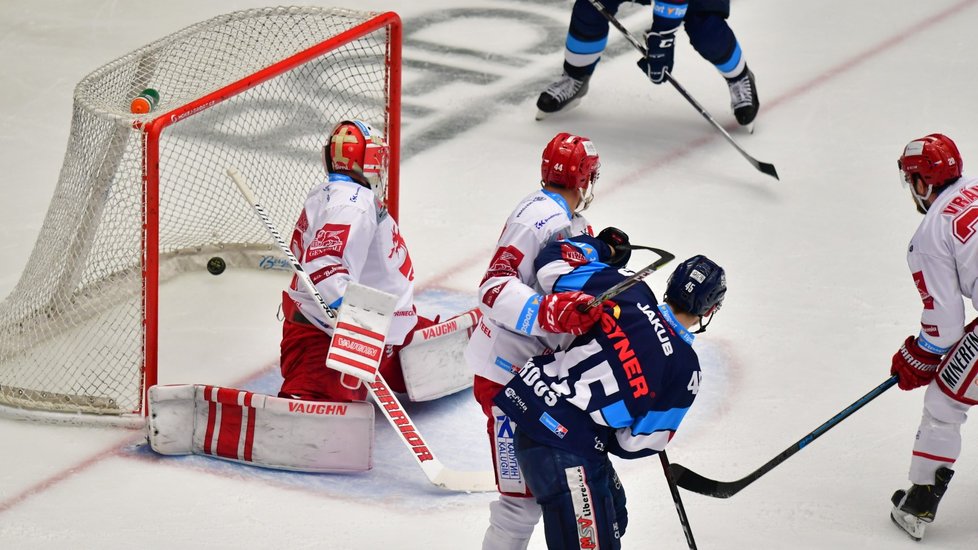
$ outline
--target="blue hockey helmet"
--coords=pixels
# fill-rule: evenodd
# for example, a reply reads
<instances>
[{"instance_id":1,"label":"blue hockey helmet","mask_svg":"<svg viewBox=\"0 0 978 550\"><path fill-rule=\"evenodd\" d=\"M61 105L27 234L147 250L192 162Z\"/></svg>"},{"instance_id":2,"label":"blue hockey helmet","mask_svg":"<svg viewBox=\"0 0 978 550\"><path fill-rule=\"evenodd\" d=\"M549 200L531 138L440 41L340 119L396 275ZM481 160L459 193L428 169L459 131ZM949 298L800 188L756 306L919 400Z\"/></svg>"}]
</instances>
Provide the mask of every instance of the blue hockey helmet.
<instances>
[{"instance_id":1,"label":"blue hockey helmet","mask_svg":"<svg viewBox=\"0 0 978 550\"><path fill-rule=\"evenodd\" d=\"M701 317L709 315L716 311L720 306L727 290L724 269L704 255L697 255L686 260L676 268L668 280L665 295L665 300L680 310Z\"/></svg>"}]
</instances>

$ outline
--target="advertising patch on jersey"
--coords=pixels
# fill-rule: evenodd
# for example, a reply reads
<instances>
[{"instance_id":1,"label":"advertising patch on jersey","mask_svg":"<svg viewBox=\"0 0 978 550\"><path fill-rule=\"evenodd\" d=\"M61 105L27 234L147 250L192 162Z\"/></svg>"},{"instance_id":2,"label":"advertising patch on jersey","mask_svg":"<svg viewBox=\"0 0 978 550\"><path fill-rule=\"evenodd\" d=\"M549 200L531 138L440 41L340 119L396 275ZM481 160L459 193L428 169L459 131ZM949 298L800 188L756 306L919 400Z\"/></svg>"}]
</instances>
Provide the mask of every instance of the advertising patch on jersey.
<instances>
[{"instance_id":1,"label":"advertising patch on jersey","mask_svg":"<svg viewBox=\"0 0 978 550\"><path fill-rule=\"evenodd\" d=\"M580 249L569 243L561 243L561 258L572 267L576 267L588 263L588 259Z\"/></svg>"},{"instance_id":2,"label":"advertising patch on jersey","mask_svg":"<svg viewBox=\"0 0 978 550\"><path fill-rule=\"evenodd\" d=\"M315 285L333 275L340 273L343 274L348 274L348 270L341 264L330 264L314 272L310 273L310 278Z\"/></svg>"},{"instance_id":3,"label":"advertising patch on jersey","mask_svg":"<svg viewBox=\"0 0 978 550\"><path fill-rule=\"evenodd\" d=\"M517 277L519 273L518 268L525 255L513 245L498 248L492 259L482 283L491 278L498 277Z\"/></svg>"},{"instance_id":4,"label":"advertising patch on jersey","mask_svg":"<svg viewBox=\"0 0 978 550\"><path fill-rule=\"evenodd\" d=\"M978 335L972 332L966 334L949 352L947 356L938 369L938 381L943 390L958 401L971 405L978 404L978 378L975 371L978 366Z\"/></svg>"},{"instance_id":5,"label":"advertising patch on jersey","mask_svg":"<svg viewBox=\"0 0 978 550\"><path fill-rule=\"evenodd\" d=\"M572 503L577 527L578 545L579 549L598 549L599 545L595 528L595 515L593 497L587 479L586 472L582 466L566 468L564 472Z\"/></svg>"},{"instance_id":6,"label":"advertising patch on jersey","mask_svg":"<svg viewBox=\"0 0 978 550\"><path fill-rule=\"evenodd\" d=\"M929 293L922 271L917 271L912 274L913 279L922 300L924 308L930 310L934 309L934 299Z\"/></svg>"},{"instance_id":7,"label":"advertising patch on jersey","mask_svg":"<svg viewBox=\"0 0 978 550\"><path fill-rule=\"evenodd\" d=\"M568 434L568 429L564 426L555 420L552 416L547 413L543 413L539 420L543 424L559 438L563 439Z\"/></svg>"},{"instance_id":8,"label":"advertising patch on jersey","mask_svg":"<svg viewBox=\"0 0 978 550\"><path fill-rule=\"evenodd\" d=\"M494 304L496 300L508 281L506 281L498 285L494 286L487 290L483 296L482 301L484 304L491 308Z\"/></svg>"},{"instance_id":9,"label":"advertising patch on jersey","mask_svg":"<svg viewBox=\"0 0 978 550\"><path fill-rule=\"evenodd\" d=\"M330 255L333 256L342 257L349 237L350 226L343 224L334 224L326 223L322 228L317 231L313 240L310 244L306 252L306 261L311 261L321 257Z\"/></svg>"}]
</instances>

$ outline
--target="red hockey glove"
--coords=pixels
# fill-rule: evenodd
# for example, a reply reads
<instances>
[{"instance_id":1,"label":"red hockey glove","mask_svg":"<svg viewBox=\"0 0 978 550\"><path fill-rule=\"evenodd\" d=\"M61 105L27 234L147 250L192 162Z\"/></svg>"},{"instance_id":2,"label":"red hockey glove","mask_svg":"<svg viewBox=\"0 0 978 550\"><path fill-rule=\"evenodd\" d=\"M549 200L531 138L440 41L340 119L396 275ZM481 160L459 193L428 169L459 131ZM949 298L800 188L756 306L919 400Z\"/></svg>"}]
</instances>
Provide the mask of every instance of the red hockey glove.
<instances>
[{"instance_id":1,"label":"red hockey glove","mask_svg":"<svg viewBox=\"0 0 978 550\"><path fill-rule=\"evenodd\" d=\"M561 292L544 295L541 301L538 322L544 330L554 333L569 333L575 335L581 335L591 328L600 317L601 307L595 307L585 311L586 306L594 297L579 291L573 292Z\"/></svg>"},{"instance_id":2,"label":"red hockey glove","mask_svg":"<svg viewBox=\"0 0 978 550\"><path fill-rule=\"evenodd\" d=\"M893 356L891 369L890 373L898 376L898 387L903 390L910 390L928 384L935 376L942 357L921 348L914 336L909 336L897 353Z\"/></svg>"}]
</instances>

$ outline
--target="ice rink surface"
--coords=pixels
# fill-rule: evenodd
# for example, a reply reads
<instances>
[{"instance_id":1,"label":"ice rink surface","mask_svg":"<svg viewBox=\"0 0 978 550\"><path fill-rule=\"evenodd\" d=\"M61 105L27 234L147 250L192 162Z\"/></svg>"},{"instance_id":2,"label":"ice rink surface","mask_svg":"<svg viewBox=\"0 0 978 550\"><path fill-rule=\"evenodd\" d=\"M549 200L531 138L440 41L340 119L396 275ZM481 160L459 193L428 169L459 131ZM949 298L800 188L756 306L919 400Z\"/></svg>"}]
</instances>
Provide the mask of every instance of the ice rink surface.
<instances>
[{"instance_id":1,"label":"ice rink surface","mask_svg":"<svg viewBox=\"0 0 978 550\"><path fill-rule=\"evenodd\" d=\"M917 332L920 302L905 264L905 248L920 219L899 180L895 162L905 142L932 132L944 132L959 143L966 173L978 162L978 62L973 35L978 21L978 0L734 1L730 20L756 79L762 107L753 136L735 127L723 79L679 36L674 75L751 155L778 168L780 183L755 170L669 86L653 87L634 66L636 54L613 29L608 50L579 109L536 123L535 97L560 71L570 1L435 0L365 1L330 4L399 13L405 22L401 225L417 270L420 304L434 312L469 307L501 227L512 206L538 184L540 150L556 132L588 135L600 150L602 166L594 203L586 214L596 228L618 225L637 243L666 248L681 258L704 252L728 269L729 294L716 321L696 343L704 365L704 389L669 449L671 460L721 480L740 479L887 378L890 358L906 335ZM448 494L431 487L379 414L374 471L354 476L286 474L201 458L163 458L148 451L138 431L43 425L0 418L0 548L194 548L477 549L486 525L491 494ZM968 425L956 476L923 543L915 543L889 522L889 496L904 485L924 393L891 390L731 500L682 493L700 549L973 549L978 533L970 508L978 491L978 443ZM28 259L58 178L70 124L72 89L90 71L145 44L213 15L267 5L256 1L146 2L48 1L0 3L0 206L0 297L11 292ZM220 277L189 273L162 290L162 317L172 328L161 334L161 382L222 384L275 393L279 326L274 317L283 275L229 271ZM623 548L687 548L657 459L618 462L631 510ZM467 391L441 400L407 407L443 462L458 469L488 466L482 419ZM637 33L651 17L648 7L625 6L620 16ZM660 293L666 275L652 275L650 285ZM539 527L530 548L546 547Z\"/></svg>"}]
</instances>

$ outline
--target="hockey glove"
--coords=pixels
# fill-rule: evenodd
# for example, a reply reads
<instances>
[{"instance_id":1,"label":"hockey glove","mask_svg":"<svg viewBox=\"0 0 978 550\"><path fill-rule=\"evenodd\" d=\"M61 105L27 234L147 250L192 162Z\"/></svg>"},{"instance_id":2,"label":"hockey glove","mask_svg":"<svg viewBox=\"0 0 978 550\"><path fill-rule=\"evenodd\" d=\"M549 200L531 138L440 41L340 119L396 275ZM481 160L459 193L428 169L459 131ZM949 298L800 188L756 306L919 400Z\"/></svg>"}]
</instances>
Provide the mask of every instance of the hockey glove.
<instances>
[{"instance_id":1,"label":"hockey glove","mask_svg":"<svg viewBox=\"0 0 978 550\"><path fill-rule=\"evenodd\" d=\"M561 292L544 295L541 301L538 322L545 331L555 333L569 333L575 335L580 335L588 331L598 320L601 314L601 307L596 307L586 310L586 306L594 297L579 291Z\"/></svg>"},{"instance_id":2,"label":"hockey glove","mask_svg":"<svg viewBox=\"0 0 978 550\"><path fill-rule=\"evenodd\" d=\"M676 29L660 32L647 31L646 35L647 49L647 57L639 60L637 64L654 84L659 84L666 80L666 75L672 72L674 60L674 44Z\"/></svg>"},{"instance_id":3,"label":"hockey glove","mask_svg":"<svg viewBox=\"0 0 978 550\"><path fill-rule=\"evenodd\" d=\"M898 387L903 390L909 390L926 385L936 376L937 368L941 361L941 356L927 351L920 347L914 336L909 336L893 358L890 373L898 376Z\"/></svg>"},{"instance_id":4,"label":"hockey glove","mask_svg":"<svg viewBox=\"0 0 978 550\"><path fill-rule=\"evenodd\" d=\"M628 235L618 228L612 227L606 227L596 237L610 246L611 250L611 256L607 262L610 265L614 267L622 267L626 266L630 258L631 252Z\"/></svg>"}]
</instances>

